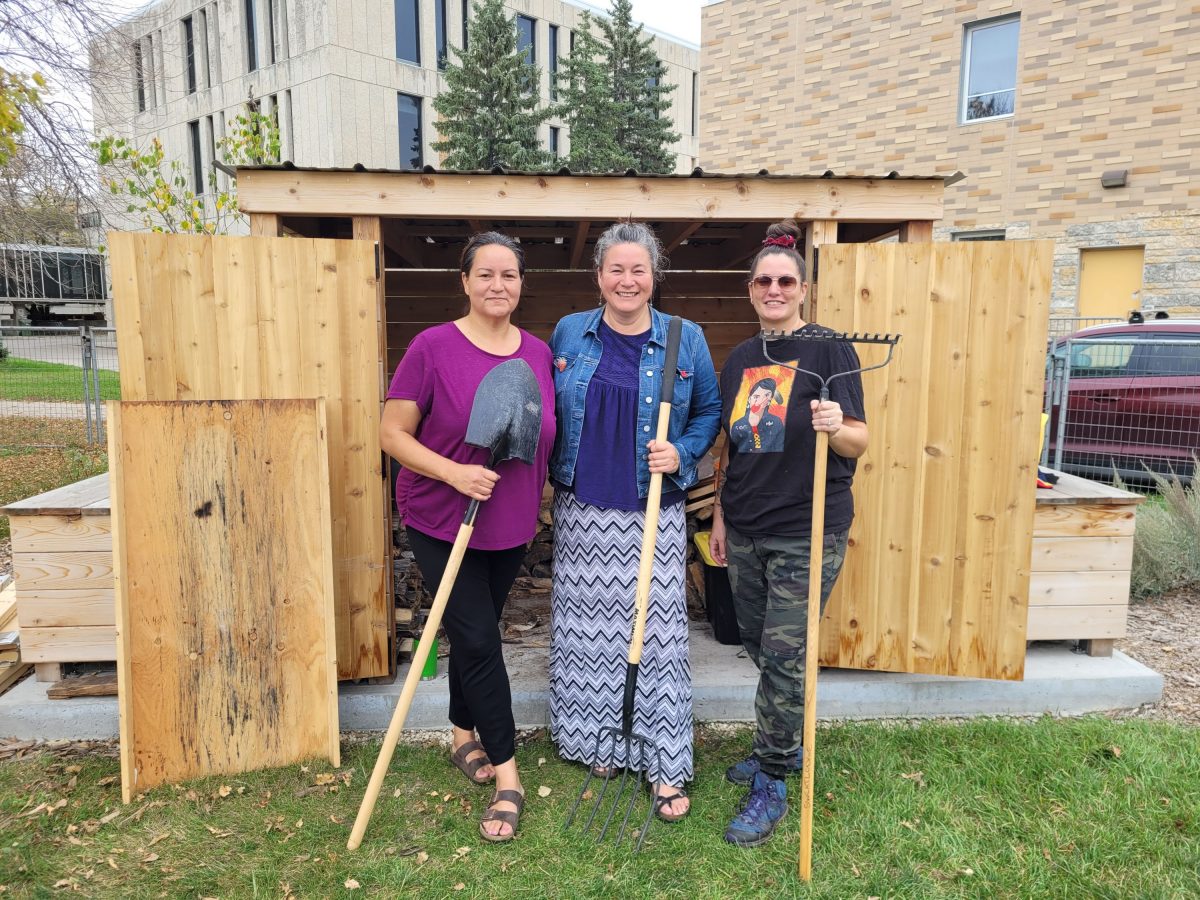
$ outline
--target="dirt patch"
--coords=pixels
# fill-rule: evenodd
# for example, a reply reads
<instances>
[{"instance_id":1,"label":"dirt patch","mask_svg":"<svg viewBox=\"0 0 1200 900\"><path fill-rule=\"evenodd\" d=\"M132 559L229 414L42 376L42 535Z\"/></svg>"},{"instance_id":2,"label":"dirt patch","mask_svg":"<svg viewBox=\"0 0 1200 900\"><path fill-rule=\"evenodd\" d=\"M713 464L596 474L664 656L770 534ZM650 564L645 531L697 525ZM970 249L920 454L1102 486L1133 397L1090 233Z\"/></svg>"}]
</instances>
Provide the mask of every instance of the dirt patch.
<instances>
[{"instance_id":1,"label":"dirt patch","mask_svg":"<svg viewBox=\"0 0 1200 900\"><path fill-rule=\"evenodd\" d=\"M1142 708L1135 715L1200 726L1200 630L1195 626L1200 611L1200 587L1196 585L1130 606L1127 637L1116 642L1118 649L1161 674L1164 679L1163 699L1159 704Z\"/></svg>"}]
</instances>

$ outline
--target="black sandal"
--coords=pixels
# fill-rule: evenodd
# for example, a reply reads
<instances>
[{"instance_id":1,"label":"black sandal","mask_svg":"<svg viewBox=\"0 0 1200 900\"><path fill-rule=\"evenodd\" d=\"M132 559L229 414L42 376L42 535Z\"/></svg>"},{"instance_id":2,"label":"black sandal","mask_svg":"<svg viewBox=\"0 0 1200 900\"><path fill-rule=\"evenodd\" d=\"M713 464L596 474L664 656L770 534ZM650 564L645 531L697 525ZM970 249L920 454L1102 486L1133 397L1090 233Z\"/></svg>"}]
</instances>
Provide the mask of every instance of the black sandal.
<instances>
[{"instance_id":1,"label":"black sandal","mask_svg":"<svg viewBox=\"0 0 1200 900\"><path fill-rule=\"evenodd\" d=\"M488 842L499 843L511 841L516 835L520 817L523 807L525 798L522 792L514 790L499 790L494 793L493 798L482 817L479 828L480 836ZM511 831L507 834L490 834L484 829L485 822L498 821L510 825ZM499 802L511 802L517 807L515 811L503 810L498 810L493 807Z\"/></svg>"},{"instance_id":2,"label":"black sandal","mask_svg":"<svg viewBox=\"0 0 1200 900\"><path fill-rule=\"evenodd\" d=\"M670 806L674 801L688 797L687 791L679 786L671 795L660 794L654 790L653 797L654 813L656 817L665 822L672 823L678 822L690 814L691 809L690 804L686 811L677 815L671 815L664 813L664 808Z\"/></svg>"},{"instance_id":3,"label":"black sandal","mask_svg":"<svg viewBox=\"0 0 1200 900\"><path fill-rule=\"evenodd\" d=\"M452 753L450 760L454 766L460 770L471 782L477 785L483 785L491 782L495 775L480 779L475 776L480 768L491 764L485 752L483 757L478 757L471 759L467 758L470 753L484 749L479 741L470 741L465 743Z\"/></svg>"}]
</instances>

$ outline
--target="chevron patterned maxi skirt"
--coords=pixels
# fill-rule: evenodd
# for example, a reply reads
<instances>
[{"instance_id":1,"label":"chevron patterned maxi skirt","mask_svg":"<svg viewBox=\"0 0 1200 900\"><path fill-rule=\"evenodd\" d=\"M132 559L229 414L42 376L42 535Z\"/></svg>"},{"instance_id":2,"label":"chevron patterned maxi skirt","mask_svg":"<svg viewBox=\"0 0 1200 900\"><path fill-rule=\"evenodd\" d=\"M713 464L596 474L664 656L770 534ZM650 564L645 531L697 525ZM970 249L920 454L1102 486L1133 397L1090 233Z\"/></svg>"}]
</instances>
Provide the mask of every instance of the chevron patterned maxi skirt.
<instances>
[{"instance_id":1,"label":"chevron patterned maxi skirt","mask_svg":"<svg viewBox=\"0 0 1200 900\"><path fill-rule=\"evenodd\" d=\"M620 726L627 657L632 631L644 513L600 508L578 502L570 491L556 491L554 503L554 541L550 671L551 734L561 757L591 765L600 729ZM637 684L634 731L647 737L661 752L661 771L647 772L652 781L680 787L692 777L692 702L685 583L686 524L683 502L661 509L644 643ZM616 766L626 766L625 741L617 741ZM609 753L606 740L602 752Z\"/></svg>"}]
</instances>

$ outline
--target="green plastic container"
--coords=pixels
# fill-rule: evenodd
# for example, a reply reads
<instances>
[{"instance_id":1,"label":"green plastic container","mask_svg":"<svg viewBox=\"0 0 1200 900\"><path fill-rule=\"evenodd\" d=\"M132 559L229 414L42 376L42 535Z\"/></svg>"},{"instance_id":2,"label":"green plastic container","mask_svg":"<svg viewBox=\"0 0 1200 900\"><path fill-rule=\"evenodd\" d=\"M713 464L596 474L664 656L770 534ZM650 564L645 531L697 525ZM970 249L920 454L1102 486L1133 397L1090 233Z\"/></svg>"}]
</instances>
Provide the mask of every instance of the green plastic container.
<instances>
[{"instance_id":1,"label":"green plastic container","mask_svg":"<svg viewBox=\"0 0 1200 900\"><path fill-rule=\"evenodd\" d=\"M437 676L438 650L438 640L434 636L422 673L422 679L431 679ZM414 646L414 655L421 644L419 639Z\"/></svg>"}]
</instances>

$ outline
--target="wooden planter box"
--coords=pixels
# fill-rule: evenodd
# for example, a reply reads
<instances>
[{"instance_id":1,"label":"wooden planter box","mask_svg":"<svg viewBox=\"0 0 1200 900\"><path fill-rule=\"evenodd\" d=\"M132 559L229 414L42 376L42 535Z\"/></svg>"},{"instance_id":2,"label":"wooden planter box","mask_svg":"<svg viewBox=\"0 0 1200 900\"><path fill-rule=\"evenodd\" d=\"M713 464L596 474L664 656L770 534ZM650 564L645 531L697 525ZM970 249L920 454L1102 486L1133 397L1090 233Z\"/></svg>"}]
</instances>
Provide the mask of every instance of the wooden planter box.
<instances>
[{"instance_id":1,"label":"wooden planter box","mask_svg":"<svg viewBox=\"0 0 1200 900\"><path fill-rule=\"evenodd\" d=\"M1140 495L1063 473L1052 490L1038 489L1033 535L1027 640L1084 640L1090 655L1111 656L1114 639L1126 636L1136 506L1145 499Z\"/></svg>"},{"instance_id":2,"label":"wooden planter box","mask_svg":"<svg viewBox=\"0 0 1200 900\"><path fill-rule=\"evenodd\" d=\"M39 680L57 680L57 663L115 660L115 618L108 474L103 474L0 508L10 518L22 661L36 663Z\"/></svg>"}]
</instances>

